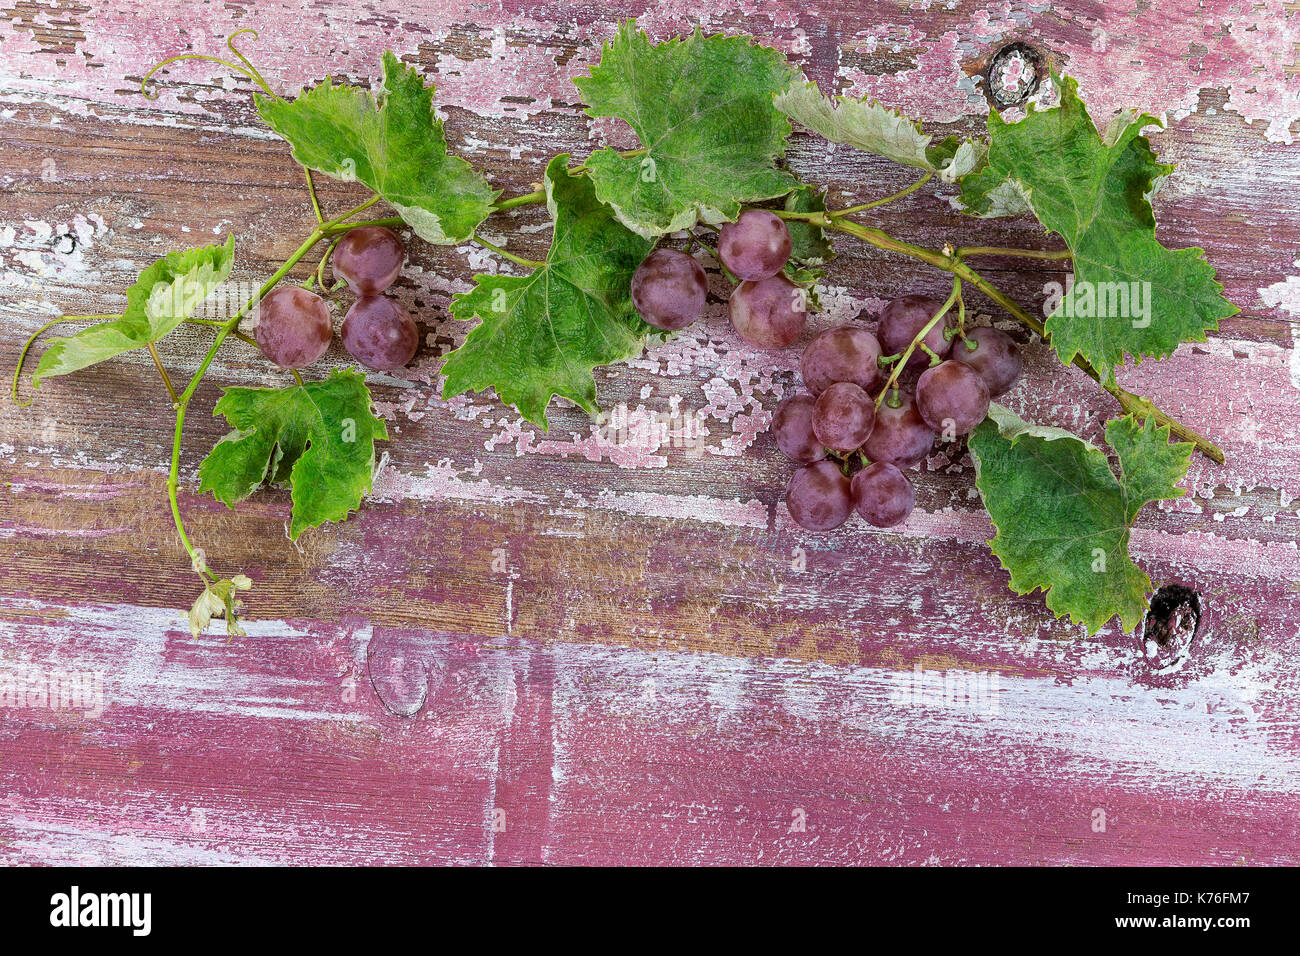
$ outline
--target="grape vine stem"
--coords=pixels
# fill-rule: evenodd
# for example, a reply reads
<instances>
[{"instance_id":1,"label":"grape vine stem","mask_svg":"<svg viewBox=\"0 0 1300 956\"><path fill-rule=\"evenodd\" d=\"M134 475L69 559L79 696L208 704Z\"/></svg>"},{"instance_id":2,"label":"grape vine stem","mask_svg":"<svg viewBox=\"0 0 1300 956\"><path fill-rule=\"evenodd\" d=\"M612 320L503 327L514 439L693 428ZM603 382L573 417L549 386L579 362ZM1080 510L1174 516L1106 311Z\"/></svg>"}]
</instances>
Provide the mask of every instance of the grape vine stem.
<instances>
[{"instance_id":1,"label":"grape vine stem","mask_svg":"<svg viewBox=\"0 0 1300 956\"><path fill-rule=\"evenodd\" d=\"M933 173L927 172L924 175L907 187L894 193L872 201L827 213L833 218L840 218L888 204L903 198L919 189L932 178Z\"/></svg>"},{"instance_id":2,"label":"grape vine stem","mask_svg":"<svg viewBox=\"0 0 1300 956\"><path fill-rule=\"evenodd\" d=\"M935 314L918 332L902 353L893 361L891 374L875 400L875 408L878 409L890 390L895 388L898 379L915 350L919 347L933 355L935 354L924 345L924 339L934 327L951 309L954 304L961 300L961 278L955 276L951 293Z\"/></svg>"},{"instance_id":3,"label":"grape vine stem","mask_svg":"<svg viewBox=\"0 0 1300 956\"><path fill-rule=\"evenodd\" d=\"M380 196L372 195L369 199L328 222L319 224L254 295L244 302L231 318L222 325L185 389L175 403L175 421L171 461L167 483L168 497L175 525L181 542L195 567L210 580L216 580L204 562L200 561L184 527L179 507L178 494L180 455L184 420L189 402L226 338L237 332L238 323L256 303L260 302L291 269L336 227L378 202Z\"/></svg>"},{"instance_id":4,"label":"grape vine stem","mask_svg":"<svg viewBox=\"0 0 1300 956\"><path fill-rule=\"evenodd\" d=\"M1072 257L1069 250L1032 250L993 246L971 246L940 250L929 249L898 240L881 230L848 220L847 215L884 204L912 193L928 180L923 176L914 184L881 200L829 213L773 210L780 218L804 221L852 236L878 248L913 258L954 275L978 289L1045 341L1050 341L1043 324L966 263L965 257L988 255L1012 256L1061 262ZM1162 410L1149 399L1128 391L1117 384L1112 376L1104 377L1086 360L1076 354L1071 363L1095 381L1101 389L1113 397L1124 411L1140 419L1151 418L1182 440L1192 443L1198 452L1219 464L1226 462L1225 453L1217 445ZM515 207L545 201L545 190L539 189L495 203L493 211L504 211ZM399 217L335 226L327 225L320 227L329 235L360 225L404 226Z\"/></svg>"},{"instance_id":5,"label":"grape vine stem","mask_svg":"<svg viewBox=\"0 0 1300 956\"><path fill-rule=\"evenodd\" d=\"M475 234L472 238L472 241L511 261L524 268L535 269L542 267L545 263L519 256Z\"/></svg>"},{"instance_id":6,"label":"grape vine stem","mask_svg":"<svg viewBox=\"0 0 1300 956\"><path fill-rule=\"evenodd\" d=\"M302 166L311 205L318 225L325 221L319 201L310 167Z\"/></svg>"},{"instance_id":7,"label":"grape vine stem","mask_svg":"<svg viewBox=\"0 0 1300 956\"><path fill-rule=\"evenodd\" d=\"M171 380L164 366L154 343L151 341L146 343L151 356L169 395L173 405L178 401L178 397Z\"/></svg>"},{"instance_id":8,"label":"grape vine stem","mask_svg":"<svg viewBox=\"0 0 1300 956\"><path fill-rule=\"evenodd\" d=\"M531 192L496 202L493 206L493 211L505 211L520 206L543 202L546 197L544 189L539 188Z\"/></svg>"},{"instance_id":9,"label":"grape vine stem","mask_svg":"<svg viewBox=\"0 0 1300 956\"><path fill-rule=\"evenodd\" d=\"M1073 258L1071 250L1036 250L1005 247L979 246L959 247L954 252L954 256L959 259L980 255L991 255L1021 257L1055 261L1067 260Z\"/></svg>"}]
</instances>

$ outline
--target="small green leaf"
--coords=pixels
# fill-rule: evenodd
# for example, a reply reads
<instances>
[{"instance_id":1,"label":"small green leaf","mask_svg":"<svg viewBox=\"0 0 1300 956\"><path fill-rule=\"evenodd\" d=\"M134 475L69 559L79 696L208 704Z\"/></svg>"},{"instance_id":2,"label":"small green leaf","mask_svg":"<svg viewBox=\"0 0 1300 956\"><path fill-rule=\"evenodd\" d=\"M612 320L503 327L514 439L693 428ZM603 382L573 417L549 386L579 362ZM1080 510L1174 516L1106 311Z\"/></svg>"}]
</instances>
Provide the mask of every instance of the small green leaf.
<instances>
[{"instance_id":1,"label":"small green leaf","mask_svg":"<svg viewBox=\"0 0 1300 956\"><path fill-rule=\"evenodd\" d=\"M834 249L824 229L811 223L798 220L785 220L792 239L791 260L801 265L812 266L825 264L835 257ZM786 211L807 213L812 212L826 212L825 192L808 185L804 185L791 192L786 198L784 205Z\"/></svg>"},{"instance_id":2,"label":"small green leaf","mask_svg":"<svg viewBox=\"0 0 1300 956\"><path fill-rule=\"evenodd\" d=\"M945 182L955 182L982 165L987 148L980 142L949 137L937 144L932 144L932 136L923 132L919 124L869 99L858 100L841 96L825 98L814 81L795 84L775 98L775 106L795 121L831 141L844 143L902 164L936 174Z\"/></svg>"},{"instance_id":3,"label":"small green leaf","mask_svg":"<svg viewBox=\"0 0 1300 956\"><path fill-rule=\"evenodd\" d=\"M85 328L73 336L52 338L48 343L33 378L33 384L38 386L42 378L67 374L160 340L188 318L210 293L228 277L233 266L234 234L223 244L173 252L151 264L127 291L127 307L121 318Z\"/></svg>"},{"instance_id":4,"label":"small green leaf","mask_svg":"<svg viewBox=\"0 0 1300 956\"><path fill-rule=\"evenodd\" d=\"M295 539L306 529L346 518L370 489L374 465L374 441L388 438L385 423L373 415L371 396L361 373L337 368L324 380L279 389L228 387L214 409L236 429L219 440L200 466L200 491L209 491L230 508L265 483L290 483L292 490L291 538Z\"/></svg>"},{"instance_id":5,"label":"small green leaf","mask_svg":"<svg viewBox=\"0 0 1300 956\"><path fill-rule=\"evenodd\" d=\"M241 602L236 599L237 592L250 590L253 582L246 575L238 574L229 579L222 579L206 585L203 591L193 604L188 615L189 626L194 639L198 639L207 628L214 617L225 618L227 633L230 637L247 635L238 622L237 613Z\"/></svg>"},{"instance_id":6,"label":"small green leaf","mask_svg":"<svg viewBox=\"0 0 1300 956\"><path fill-rule=\"evenodd\" d=\"M592 368L638 355L651 328L640 319L631 302L629 287L632 274L654 244L623 227L597 198L589 177L569 174L567 153L552 158L545 172L546 201L555 225L546 262L527 276L477 275L473 291L454 296L451 312L459 320L483 319L445 362L443 396L448 397L493 387L503 402L514 405L525 418L547 428L545 409L553 394L568 398L593 415L598 411Z\"/></svg>"},{"instance_id":7,"label":"small green leaf","mask_svg":"<svg viewBox=\"0 0 1300 956\"><path fill-rule=\"evenodd\" d=\"M818 292L818 284L824 276L824 270L817 268L811 268L800 266L790 260L783 268L784 275L795 285L806 291L805 307L808 312L817 313L823 311Z\"/></svg>"},{"instance_id":8,"label":"small green leaf","mask_svg":"<svg viewBox=\"0 0 1300 956\"><path fill-rule=\"evenodd\" d=\"M1174 167L1158 162L1142 129L1159 121L1147 115L1122 114L1100 135L1077 94L1076 80L1055 78L1062 92L1059 107L1030 111L1022 121L1008 124L994 111L988 119L991 143L988 167L963 181L962 201L976 216L1001 215L1029 209L1046 228L1063 237L1074 256L1073 286L1064 293L1045 324L1051 343L1063 363L1080 354L1105 376L1129 356L1162 358L1171 354L1180 342L1205 341L1207 331L1218 329L1218 321L1240 311L1222 296L1222 288L1199 248L1167 249L1156 239L1154 215L1149 198L1156 183Z\"/></svg>"},{"instance_id":9,"label":"small green leaf","mask_svg":"<svg viewBox=\"0 0 1300 956\"><path fill-rule=\"evenodd\" d=\"M786 88L796 71L779 51L752 43L750 37L705 36L698 30L691 36L654 44L628 19L612 42L603 44L600 62L576 82L593 117L620 117L633 127L645 149L632 157L607 148L597 151L585 162L600 200L614 207L620 221L641 236L654 237L691 227L701 220L714 224L736 219L743 204L782 196L798 185L796 177L774 165L783 153L791 125L772 105L772 95Z\"/></svg>"},{"instance_id":10,"label":"small green leaf","mask_svg":"<svg viewBox=\"0 0 1300 956\"><path fill-rule=\"evenodd\" d=\"M333 84L331 77L290 101L255 95L260 116L292 145L294 158L303 165L340 180L362 182L386 199L421 238L435 244L456 244L467 239L488 214L497 194L466 160L448 155L442 124L432 111L433 85L426 87L416 69L403 65L390 50L383 57L383 83L377 98L359 87Z\"/></svg>"},{"instance_id":11,"label":"small green leaf","mask_svg":"<svg viewBox=\"0 0 1300 956\"><path fill-rule=\"evenodd\" d=\"M1177 498L1185 492L1176 486L1185 474L1193 446L1189 443L1170 443L1170 429L1156 427L1152 418L1141 424L1131 415L1109 421L1105 438L1116 453L1121 471L1117 480L1103 451L1062 429L1029 425L1001 405L993 404L988 417L971 436L968 443L977 468L976 484L998 533L988 544L1010 574L1010 587L1020 595L1043 589L1048 608L1059 617L1067 615L1093 633L1116 615L1125 631L1133 630L1143 616L1151 580L1128 556L1129 532L1140 509L1149 502Z\"/></svg>"}]
</instances>

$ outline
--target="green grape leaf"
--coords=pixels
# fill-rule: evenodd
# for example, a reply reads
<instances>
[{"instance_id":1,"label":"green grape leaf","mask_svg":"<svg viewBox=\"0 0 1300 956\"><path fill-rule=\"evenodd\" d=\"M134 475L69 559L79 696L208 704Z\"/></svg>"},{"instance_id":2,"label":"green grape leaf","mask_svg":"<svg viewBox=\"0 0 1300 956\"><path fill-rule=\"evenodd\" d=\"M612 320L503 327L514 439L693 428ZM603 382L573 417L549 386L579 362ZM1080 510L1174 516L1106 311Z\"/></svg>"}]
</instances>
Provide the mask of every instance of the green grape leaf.
<instances>
[{"instance_id":1,"label":"green grape leaf","mask_svg":"<svg viewBox=\"0 0 1300 956\"><path fill-rule=\"evenodd\" d=\"M1123 114L1100 135L1077 94L1076 80L1055 78L1062 92L1059 106L1042 110L1032 108L1021 122L1007 123L995 112L988 117L991 144L987 168L963 180L961 201L976 215L1001 214L1029 208L1044 227L1065 239L1075 262L1072 285L1047 302L1054 307L1045 324L1052 345L1063 363L1081 355L1105 376L1131 356L1138 362L1145 356L1164 358L1181 342L1206 341L1206 332L1218 329L1218 321L1240 311L1226 299L1201 248L1167 249L1157 240L1150 196L1157 182L1174 167L1158 162L1142 129L1159 121L1147 115Z\"/></svg>"},{"instance_id":2,"label":"green grape leaf","mask_svg":"<svg viewBox=\"0 0 1300 956\"><path fill-rule=\"evenodd\" d=\"M787 219L786 224L792 240L792 252L790 258L793 262L806 266L813 266L825 264L835 257L834 249L824 229L812 223ZM825 192L805 184L791 192L786 198L784 205L785 210L793 212L826 212Z\"/></svg>"},{"instance_id":3,"label":"green grape leaf","mask_svg":"<svg viewBox=\"0 0 1300 956\"><path fill-rule=\"evenodd\" d=\"M1116 478L1103 451L1063 429L1030 425L1002 406L993 403L988 417L968 439L976 467L976 484L997 531L989 546L1010 574L1010 587L1020 595L1043 589L1048 607L1058 617L1067 615L1093 633L1117 615L1125 631L1131 631L1144 616L1151 580L1128 556L1129 535L1138 511L1149 502L1177 498L1185 492L1176 486L1186 473L1193 444L1171 443L1169 427L1157 428L1149 417L1143 425L1131 415L1109 421L1105 438L1118 457L1120 475Z\"/></svg>"},{"instance_id":4,"label":"green grape leaf","mask_svg":"<svg viewBox=\"0 0 1300 956\"><path fill-rule=\"evenodd\" d=\"M211 292L229 276L234 260L234 234L223 244L173 252L151 264L127 291L127 306L121 318L88 327L72 336L51 338L33 375L33 384L38 386L42 378L68 374L134 349L142 348L163 338L189 317Z\"/></svg>"},{"instance_id":5,"label":"green grape leaf","mask_svg":"<svg viewBox=\"0 0 1300 956\"><path fill-rule=\"evenodd\" d=\"M382 196L421 238L436 244L456 244L469 238L487 215L499 192L491 189L482 175L463 159L448 155L442 122L433 114L434 85L426 87L419 73L388 51L383 56L383 82L377 98L359 87L334 84L331 77L290 101L255 94L258 112L268 125L291 144L294 158L302 165L343 181L360 181Z\"/></svg>"},{"instance_id":6,"label":"green grape leaf","mask_svg":"<svg viewBox=\"0 0 1300 956\"><path fill-rule=\"evenodd\" d=\"M984 143L951 136L937 143L914 121L869 99L858 100L842 96L824 97L815 82L795 83L775 98L775 106L796 122L831 141L844 143L902 164L936 174L945 182L953 183L979 168L985 160L987 149Z\"/></svg>"},{"instance_id":7,"label":"green grape leaf","mask_svg":"<svg viewBox=\"0 0 1300 956\"><path fill-rule=\"evenodd\" d=\"M459 320L483 319L444 363L444 398L475 390L494 388L503 402L514 405L525 418L548 429L545 409L553 394L568 398L593 415L598 412L593 367L638 356L651 329L632 306L629 289L632 274L654 244L622 226L598 197L589 177L569 174L567 153L551 159L544 174L547 205L554 223L552 242L545 262L528 276L477 275L474 290L454 296L451 312Z\"/></svg>"},{"instance_id":8,"label":"green grape leaf","mask_svg":"<svg viewBox=\"0 0 1300 956\"><path fill-rule=\"evenodd\" d=\"M620 117L632 126L645 149L628 157L608 148L597 151L585 162L599 199L613 207L620 221L643 237L655 237L690 227L700 220L713 224L736 219L743 204L782 196L798 185L796 177L774 165L783 153L791 125L772 105L772 96L787 86L796 72L780 51L751 43L750 37L705 36L698 30L691 36L655 44L629 20L622 24L616 37L603 45L600 62L591 68L589 76L574 79L593 117Z\"/></svg>"},{"instance_id":9,"label":"green grape leaf","mask_svg":"<svg viewBox=\"0 0 1300 956\"><path fill-rule=\"evenodd\" d=\"M236 429L220 439L200 465L200 487L230 507L263 485L288 483L292 490L291 538L295 539L306 529L346 518L370 490L374 463L374 441L388 438L385 424L372 413L372 400L363 375L353 370L335 368L325 380L279 388L227 387L213 412L224 417Z\"/></svg>"}]
</instances>

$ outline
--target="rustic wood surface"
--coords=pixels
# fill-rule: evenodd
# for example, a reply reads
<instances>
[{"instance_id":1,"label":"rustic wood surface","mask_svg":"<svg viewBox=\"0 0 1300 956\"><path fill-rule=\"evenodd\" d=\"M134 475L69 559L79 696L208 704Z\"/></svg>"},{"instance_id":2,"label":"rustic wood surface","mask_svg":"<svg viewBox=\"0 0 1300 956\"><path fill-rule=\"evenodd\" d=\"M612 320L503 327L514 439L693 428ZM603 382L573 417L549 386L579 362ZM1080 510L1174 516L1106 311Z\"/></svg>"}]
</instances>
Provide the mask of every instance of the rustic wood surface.
<instances>
[{"instance_id":1,"label":"rustic wood surface","mask_svg":"<svg viewBox=\"0 0 1300 956\"><path fill-rule=\"evenodd\" d=\"M196 464L225 429L209 414L223 384L281 384L281 375L238 341L224 347L190 411L181 471L188 528L217 571L252 575L247 639L191 638L180 614L197 590L164 500L172 414L147 354L46 383L30 408L0 410L0 675L103 672L104 713L44 706L0 707L0 862L411 863L1300 863L1300 555L1297 544L1300 264L1298 4L1212 0L902 3L458 3L39 2L16 0L0 20L0 335L8 374L23 338L54 314L116 311L139 269L166 251L236 233L238 278L261 281L312 226L299 169L254 114L247 83L206 62L172 66L151 102L137 92L150 64L183 51L217 54L232 30L261 30L244 48L283 93L328 74L366 82L388 47L435 79L450 142L508 192L531 189L549 155L627 141L617 124L585 119L573 87L621 16L635 12L657 37L693 28L749 32L789 52L815 80L902 107L941 131L979 131L988 109L976 73L992 51L1023 38L1073 74L1099 122L1121 106L1168 114L1156 148L1178 166L1156 201L1166 243L1204 246L1241 313L1203 344L1122 372L1120 379L1221 444L1229 463L1193 462L1185 499L1142 513L1132 552L1154 580L1201 591L1206 620L1185 665L1165 675L1148 667L1138 638L1111 626L1092 639L1008 590L960 447L924 464L916 512L901 529L802 533L779 504L790 469L765 431L774 405L796 384L796 353L759 354L730 332L719 285L706 320L634 362L597 373L602 404L628 406L633 421L675 409L706 416L704 452L668 447L649 432L616 446L577 409L554 402L547 435L485 393L443 403L437 396L441 358L464 334L446 308L476 270L515 269L481 250L413 245L399 294L417 314L429 342L410 374L372 380L391 433L372 495L354 521L286 540L287 495L263 492L234 511L196 493ZM943 275L845 240L817 326L875 313L895 293L944 289ZM1114 404L1030 342L1025 379L1006 400L1022 416L1098 437ZM974 223L952 210L950 189L928 189L879 213L882 226L918 243L1042 244L1031 221ZM847 203L906 186L908 171L797 133L788 161ZM486 233L527 256L545 249L544 215L533 207L504 216ZM989 274L1035 309L1056 266L992 260ZM918 673L930 680L981 675L991 695L950 705L908 694ZM165 364L185 379L209 337L184 329L162 343ZM328 209L345 209L356 190L323 183Z\"/></svg>"}]
</instances>

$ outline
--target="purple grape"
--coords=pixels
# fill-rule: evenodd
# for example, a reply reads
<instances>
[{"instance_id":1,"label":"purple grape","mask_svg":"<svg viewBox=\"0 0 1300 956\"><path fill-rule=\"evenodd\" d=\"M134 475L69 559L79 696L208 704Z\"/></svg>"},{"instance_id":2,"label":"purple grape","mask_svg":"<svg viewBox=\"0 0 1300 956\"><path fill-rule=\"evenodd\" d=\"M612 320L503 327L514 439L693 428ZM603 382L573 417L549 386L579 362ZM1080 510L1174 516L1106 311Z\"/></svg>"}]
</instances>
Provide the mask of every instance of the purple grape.
<instances>
[{"instance_id":1,"label":"purple grape","mask_svg":"<svg viewBox=\"0 0 1300 956\"><path fill-rule=\"evenodd\" d=\"M1008 391L1018 380L1022 369L1022 360L1019 349L1014 340L1004 332L990 327L979 327L965 331L966 338L977 347L972 350L959 340L954 340L951 358L973 368L985 382L992 397L996 397Z\"/></svg>"},{"instance_id":2,"label":"purple grape","mask_svg":"<svg viewBox=\"0 0 1300 956\"><path fill-rule=\"evenodd\" d=\"M331 260L334 276L343 278L354 295L363 297L377 294L391 286L400 272L403 262L403 246L399 237L387 228L375 226L353 228L343 236L334 249Z\"/></svg>"},{"instance_id":3,"label":"purple grape","mask_svg":"<svg viewBox=\"0 0 1300 956\"><path fill-rule=\"evenodd\" d=\"M636 269L631 281L630 291L634 306L645 321L659 329L673 331L686 327L698 318L703 310L708 292L707 278L703 267L692 257L682 252L669 249L656 249Z\"/></svg>"},{"instance_id":4,"label":"purple grape","mask_svg":"<svg viewBox=\"0 0 1300 956\"><path fill-rule=\"evenodd\" d=\"M899 407L892 407L888 397L876 410L875 425L862 450L871 461L889 463L901 469L913 467L925 459L932 447L935 439L935 431L922 419L912 395L899 391Z\"/></svg>"},{"instance_id":5,"label":"purple grape","mask_svg":"<svg viewBox=\"0 0 1300 956\"><path fill-rule=\"evenodd\" d=\"M851 492L855 508L860 516L875 527L888 527L896 525L906 519L913 509L915 501L914 487L895 465L885 462L876 462L854 475L851 484Z\"/></svg>"},{"instance_id":6,"label":"purple grape","mask_svg":"<svg viewBox=\"0 0 1300 956\"><path fill-rule=\"evenodd\" d=\"M781 349L792 345L802 333L807 315L806 292L780 274L766 279L741 282L733 291L729 300L729 311L732 325L745 340L762 349Z\"/></svg>"},{"instance_id":7,"label":"purple grape","mask_svg":"<svg viewBox=\"0 0 1300 956\"><path fill-rule=\"evenodd\" d=\"M967 434L981 423L987 414L990 402L989 390L980 376L971 366L950 360L925 371L918 380L916 388L916 404L921 416L928 425L947 438Z\"/></svg>"},{"instance_id":8,"label":"purple grape","mask_svg":"<svg viewBox=\"0 0 1300 956\"><path fill-rule=\"evenodd\" d=\"M788 228L783 220L770 211L759 209L747 209L741 213L736 222L723 225L718 240L718 256L724 266L740 280L759 280L773 276L780 272L791 255L792 241Z\"/></svg>"},{"instance_id":9,"label":"purple grape","mask_svg":"<svg viewBox=\"0 0 1300 956\"><path fill-rule=\"evenodd\" d=\"M333 325L328 307L321 297L298 286L288 285L275 288L259 302L257 309L258 320L254 330L254 338L264 355L270 360L283 368L298 369L310 365L323 356L328 349L333 336Z\"/></svg>"},{"instance_id":10,"label":"purple grape","mask_svg":"<svg viewBox=\"0 0 1300 956\"><path fill-rule=\"evenodd\" d=\"M827 531L842 525L852 512L853 504L850 482L834 461L821 461L805 466L796 471L789 482L786 493L786 503L792 519L803 528L815 531Z\"/></svg>"},{"instance_id":11,"label":"purple grape","mask_svg":"<svg viewBox=\"0 0 1300 956\"><path fill-rule=\"evenodd\" d=\"M874 400L860 387L852 383L842 382L829 386L816 400L812 421L815 436L825 447L842 452L850 452L859 448L869 437L875 424Z\"/></svg>"},{"instance_id":12,"label":"purple grape","mask_svg":"<svg viewBox=\"0 0 1300 956\"><path fill-rule=\"evenodd\" d=\"M357 300L346 314L341 330L342 341L348 352L363 365L376 370L392 370L408 365L418 348L419 338L417 326L407 310L388 297L380 295L364 297Z\"/></svg>"},{"instance_id":13,"label":"purple grape","mask_svg":"<svg viewBox=\"0 0 1300 956\"><path fill-rule=\"evenodd\" d=\"M805 386L816 396L831 385L840 382L850 382L867 391L874 391L882 378L878 362L881 352L879 342L873 334L860 326L844 325L821 332L812 339L803 352L800 367Z\"/></svg>"},{"instance_id":14,"label":"purple grape","mask_svg":"<svg viewBox=\"0 0 1300 956\"><path fill-rule=\"evenodd\" d=\"M817 439L813 431L812 421L816 400L808 394L795 394L783 401L778 407L774 415L771 429L779 449L791 460L802 463L809 463L826 458L826 449Z\"/></svg>"},{"instance_id":15,"label":"purple grape","mask_svg":"<svg viewBox=\"0 0 1300 956\"><path fill-rule=\"evenodd\" d=\"M904 295L890 301L881 313L877 333L880 344L887 355L898 355L905 351L915 337L930 321L942 306L942 302L923 295ZM922 340L925 345L941 357L947 357L951 348L951 342L944 338L944 328L952 323L946 315ZM921 368L929 364L930 357L918 346L908 361L908 368Z\"/></svg>"}]
</instances>

